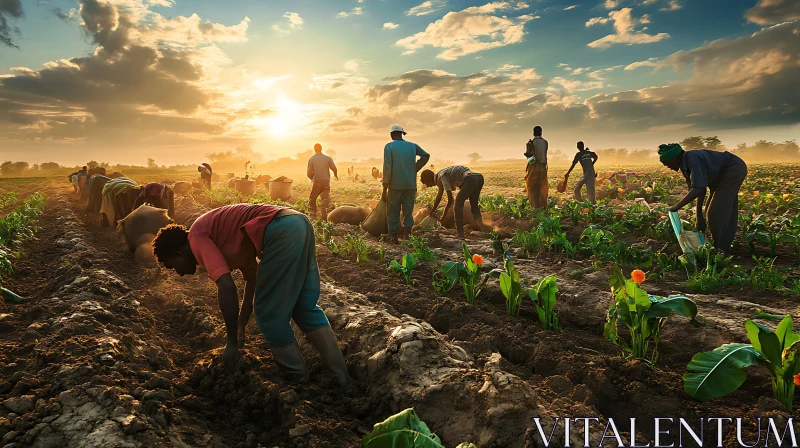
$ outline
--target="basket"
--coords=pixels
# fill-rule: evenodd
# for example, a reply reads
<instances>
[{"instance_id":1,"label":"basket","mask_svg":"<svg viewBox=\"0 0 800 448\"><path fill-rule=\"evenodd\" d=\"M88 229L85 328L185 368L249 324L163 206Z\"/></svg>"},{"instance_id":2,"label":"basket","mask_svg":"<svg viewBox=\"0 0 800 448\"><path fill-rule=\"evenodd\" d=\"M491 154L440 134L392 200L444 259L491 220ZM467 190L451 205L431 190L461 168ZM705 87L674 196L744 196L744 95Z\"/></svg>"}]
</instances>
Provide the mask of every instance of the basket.
<instances>
[{"instance_id":1,"label":"basket","mask_svg":"<svg viewBox=\"0 0 800 448\"><path fill-rule=\"evenodd\" d=\"M280 200L288 202L291 198L292 194L292 181L283 181L269 180L269 190L270 196L272 200Z\"/></svg>"},{"instance_id":2,"label":"basket","mask_svg":"<svg viewBox=\"0 0 800 448\"><path fill-rule=\"evenodd\" d=\"M237 179L235 182L235 189L240 193L244 195L250 196L255 194L256 190L257 184L255 180L247 179Z\"/></svg>"}]
</instances>

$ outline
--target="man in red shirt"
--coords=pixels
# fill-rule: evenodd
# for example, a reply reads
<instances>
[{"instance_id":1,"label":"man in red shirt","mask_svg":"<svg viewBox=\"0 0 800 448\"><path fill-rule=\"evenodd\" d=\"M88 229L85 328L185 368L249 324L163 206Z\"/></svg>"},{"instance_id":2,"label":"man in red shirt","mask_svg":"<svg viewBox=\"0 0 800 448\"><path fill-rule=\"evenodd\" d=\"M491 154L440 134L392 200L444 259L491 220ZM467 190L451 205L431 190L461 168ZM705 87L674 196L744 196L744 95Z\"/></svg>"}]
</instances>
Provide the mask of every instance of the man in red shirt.
<instances>
[{"instance_id":1,"label":"man in red shirt","mask_svg":"<svg viewBox=\"0 0 800 448\"><path fill-rule=\"evenodd\" d=\"M345 385L350 379L342 354L325 314L317 304L320 292L320 278L316 261L314 232L310 222L306 216L294 210L266 204L237 204L214 209L199 217L189 230L180 225L171 225L161 229L153 242L154 256L169 269L173 269L181 276L195 273L198 265L205 268L218 287L218 299L227 330L227 344L222 357L229 366L235 363L239 345L244 345L245 327L252 311L278 366L293 379L301 381L308 377L308 372L290 323L292 319L320 352L323 363L333 372L340 384ZM232 270L241 270L246 282L242 308L239 312L238 292L231 275Z\"/></svg>"}]
</instances>

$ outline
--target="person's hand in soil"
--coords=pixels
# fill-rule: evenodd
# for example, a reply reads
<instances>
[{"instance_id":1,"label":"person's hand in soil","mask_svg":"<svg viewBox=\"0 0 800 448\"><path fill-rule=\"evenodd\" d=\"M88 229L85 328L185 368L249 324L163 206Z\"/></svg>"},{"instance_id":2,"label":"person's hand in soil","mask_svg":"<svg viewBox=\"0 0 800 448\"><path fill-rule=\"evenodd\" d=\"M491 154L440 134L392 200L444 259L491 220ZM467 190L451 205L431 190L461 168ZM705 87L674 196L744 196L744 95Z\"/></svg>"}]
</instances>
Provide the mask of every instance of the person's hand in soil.
<instances>
[{"instance_id":1,"label":"person's hand in soil","mask_svg":"<svg viewBox=\"0 0 800 448\"><path fill-rule=\"evenodd\" d=\"M236 364L238 356L238 349L237 344L228 343L225 348L223 352L223 361L226 366L229 370L233 370Z\"/></svg>"}]
</instances>

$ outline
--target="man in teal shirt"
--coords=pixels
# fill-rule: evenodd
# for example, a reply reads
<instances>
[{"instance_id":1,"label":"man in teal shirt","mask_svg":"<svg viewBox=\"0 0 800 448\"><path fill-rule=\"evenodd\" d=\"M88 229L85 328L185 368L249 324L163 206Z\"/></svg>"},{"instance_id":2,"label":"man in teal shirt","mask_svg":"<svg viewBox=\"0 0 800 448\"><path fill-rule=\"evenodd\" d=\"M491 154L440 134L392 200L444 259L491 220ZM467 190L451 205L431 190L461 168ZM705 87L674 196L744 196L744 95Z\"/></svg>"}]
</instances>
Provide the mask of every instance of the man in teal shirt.
<instances>
[{"instance_id":1,"label":"man in teal shirt","mask_svg":"<svg viewBox=\"0 0 800 448\"><path fill-rule=\"evenodd\" d=\"M382 200L387 200L389 234L392 242L397 244L401 206L403 213L403 236L410 235L413 224L413 210L415 202L417 183L416 173L425 166L431 156L415 143L405 141L403 137L406 133L401 125L392 125L390 131L392 141L385 146L384 151L383 180L383 191Z\"/></svg>"}]
</instances>

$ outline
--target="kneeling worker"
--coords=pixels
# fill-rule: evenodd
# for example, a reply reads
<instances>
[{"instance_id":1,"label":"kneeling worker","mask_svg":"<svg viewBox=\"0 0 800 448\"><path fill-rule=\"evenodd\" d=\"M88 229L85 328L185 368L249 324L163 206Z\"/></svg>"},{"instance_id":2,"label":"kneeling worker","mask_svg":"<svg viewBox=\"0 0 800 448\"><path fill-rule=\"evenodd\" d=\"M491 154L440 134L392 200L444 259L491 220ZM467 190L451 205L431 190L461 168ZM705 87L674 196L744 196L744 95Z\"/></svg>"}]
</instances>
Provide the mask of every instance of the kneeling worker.
<instances>
[{"instance_id":1,"label":"kneeling worker","mask_svg":"<svg viewBox=\"0 0 800 448\"><path fill-rule=\"evenodd\" d=\"M674 171L681 171L690 189L686 196L669 210L675 213L697 198L697 230L703 233L706 229L706 221L702 209L707 187L711 195L706 211L708 226L714 241L714 247L727 252L731 247L738 226L738 193L747 175L747 166L741 158L729 152L721 152L710 150L694 150L685 152L679 144L673 143L659 145L658 153L661 163Z\"/></svg>"},{"instance_id":2,"label":"kneeling worker","mask_svg":"<svg viewBox=\"0 0 800 448\"><path fill-rule=\"evenodd\" d=\"M218 299L227 330L227 344L222 358L229 367L235 364L239 345L244 345L245 329L251 313L255 310L255 319L276 362L283 372L295 380L302 381L308 377L308 371L290 323L291 318L319 351L323 362L334 374L338 382L343 385L350 381L348 371L334 334L323 311L317 304L320 292L320 278L316 260L314 232L308 217L291 209L270 205L237 204L214 209L199 217L189 230L179 225L171 225L161 229L153 242L154 255L166 268L175 270L179 275L194 274L198 265L205 268L218 287ZM237 269L241 271L246 282L242 309L240 313L237 288L230 273Z\"/></svg>"},{"instance_id":3,"label":"kneeling worker","mask_svg":"<svg viewBox=\"0 0 800 448\"><path fill-rule=\"evenodd\" d=\"M453 191L457 188L461 191L456 195L454 212L456 228L459 238L464 238L463 224L464 202L469 200L474 221L483 229L483 225L479 205L480 193L484 184L484 178L482 174L475 172L464 166L455 165L441 170L434 175L432 170L423 171L420 178L421 182L428 187L438 186L438 193L431 214L434 218L438 218L437 210L445 190L447 194L447 202L441 217L445 217L453 201Z\"/></svg>"}]
</instances>

